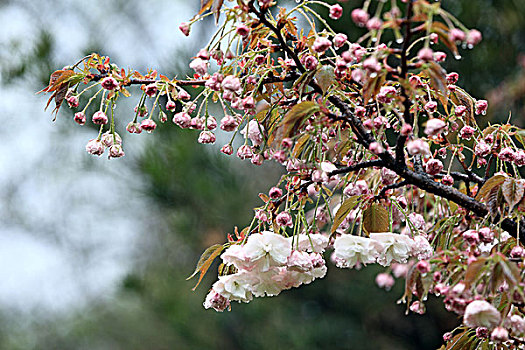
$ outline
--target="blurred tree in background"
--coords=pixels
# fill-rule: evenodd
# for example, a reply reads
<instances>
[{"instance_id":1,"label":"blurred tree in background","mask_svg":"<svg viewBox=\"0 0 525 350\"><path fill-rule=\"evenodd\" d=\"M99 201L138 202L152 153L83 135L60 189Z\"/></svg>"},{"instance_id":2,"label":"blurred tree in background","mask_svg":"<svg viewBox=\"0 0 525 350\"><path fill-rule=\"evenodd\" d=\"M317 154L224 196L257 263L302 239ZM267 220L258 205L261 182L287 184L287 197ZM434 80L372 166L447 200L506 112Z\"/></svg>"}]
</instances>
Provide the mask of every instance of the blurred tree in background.
<instances>
[{"instance_id":1,"label":"blurred tree in background","mask_svg":"<svg viewBox=\"0 0 525 350\"><path fill-rule=\"evenodd\" d=\"M280 297L256 300L248 307L236 304L234 311L220 314L203 310L202 302L212 279L206 279L195 293L190 290L194 283L185 281L203 249L213 243L223 242L227 233L233 231L232 223L248 224L252 208L260 203L253 193L266 192L280 175L278 167L267 166L265 178L254 178L252 165L228 158L194 142L197 135L169 127L159 127L155 138L148 138L141 154L128 152L130 172L140 180L141 188L129 191L128 196L145 196L146 230L135 248L136 261L114 296L84 308L59 315L53 315L14 322L8 310L3 310L0 320L0 349L321 349L432 349L440 346L442 333L455 327L457 320L438 303L430 303L428 307L436 309L423 316L414 315L404 316L404 307L394 303L402 294L403 287L399 283L388 293L373 286L374 275L382 270L369 267L360 272L330 269L326 278ZM458 17L470 28L479 28L485 40L472 51L463 51L463 59L451 63L447 70L463 72L459 83L478 97L489 97L489 120L506 120L509 112L522 117L515 118L517 125L524 126L525 66L523 55L525 51L525 2L517 0L490 1L444 0L443 5ZM30 76L28 91L35 91L45 84L52 67L56 67L57 38L45 29L45 18L39 18L42 25L36 44L29 49L12 44L8 52L1 52L2 82L7 86ZM180 64L195 53L189 47L188 52L174 52L171 58L156 68L169 76L187 70ZM123 11L117 15L128 21L133 21L133 2L117 2ZM94 49L104 52L112 50L94 36L84 49L87 54ZM337 29L342 31L349 26L349 12L358 5L353 2L342 3L347 21L339 21ZM8 6L10 2L5 0L0 6ZM66 3L57 2L57 9Z\"/></svg>"}]
</instances>

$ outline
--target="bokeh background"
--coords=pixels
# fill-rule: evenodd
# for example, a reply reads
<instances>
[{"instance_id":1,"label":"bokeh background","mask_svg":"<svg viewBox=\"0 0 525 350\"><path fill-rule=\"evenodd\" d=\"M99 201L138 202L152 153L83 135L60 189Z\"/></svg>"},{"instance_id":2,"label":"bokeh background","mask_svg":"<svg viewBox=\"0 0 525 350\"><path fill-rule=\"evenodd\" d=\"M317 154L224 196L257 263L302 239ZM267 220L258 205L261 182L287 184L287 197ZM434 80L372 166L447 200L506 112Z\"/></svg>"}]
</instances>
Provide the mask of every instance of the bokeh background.
<instances>
[{"instance_id":1,"label":"bokeh background","mask_svg":"<svg viewBox=\"0 0 525 350\"><path fill-rule=\"evenodd\" d=\"M159 126L153 135L124 135L126 157L116 160L93 157L84 152L85 143L97 133L88 126L80 127L72 121L72 112L65 107L54 123L50 112L42 111L47 97L34 94L47 84L50 73L94 51L110 56L118 65L144 71L151 67L168 76L187 73L189 58L207 43L214 24L207 20L194 27L190 39L179 33L178 24L190 18L198 9L198 2L175 0L46 0L0 0L0 124L0 327L0 350L54 349L370 349L436 349L441 343L441 333L453 329L459 321L436 300L430 300L428 315L404 315L405 306L395 304L404 289L400 280L389 293L374 286L374 276L382 270L371 266L360 271L339 270L330 265L326 278L273 298L257 299L247 305L234 304L231 312L219 313L203 309L202 302L216 275L212 271L195 292L190 291L195 281L186 281L204 247L224 241L227 233L250 222L253 207L260 204L256 193L266 192L282 173L280 168L270 165L259 168L219 154L215 148L197 144L195 131L181 131L169 124ZM525 2L518 0L443 0L443 5L470 27L481 29L485 40L473 50L462 50L463 59L446 63L447 70L460 72L460 83L476 97L489 99L490 111L479 123L506 121L511 111L516 125L525 126ZM347 16L359 2L344 2L345 15L335 27L355 39L358 35ZM122 127L132 118L133 97L117 109Z\"/></svg>"}]
</instances>

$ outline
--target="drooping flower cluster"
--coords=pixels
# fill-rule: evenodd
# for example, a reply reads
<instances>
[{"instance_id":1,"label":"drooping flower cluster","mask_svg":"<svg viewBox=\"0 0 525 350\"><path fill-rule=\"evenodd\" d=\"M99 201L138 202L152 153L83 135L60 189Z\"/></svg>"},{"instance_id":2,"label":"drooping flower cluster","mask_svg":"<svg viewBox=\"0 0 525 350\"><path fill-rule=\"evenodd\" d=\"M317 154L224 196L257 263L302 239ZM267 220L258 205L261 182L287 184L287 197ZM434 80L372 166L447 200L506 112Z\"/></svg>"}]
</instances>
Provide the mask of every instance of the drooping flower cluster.
<instances>
[{"instance_id":1,"label":"drooping flower cluster","mask_svg":"<svg viewBox=\"0 0 525 350\"><path fill-rule=\"evenodd\" d=\"M322 254L328 243L328 238L319 234L306 235L302 234L287 238L269 231L250 235L243 245L235 244L226 249L221 256L224 264L235 267L236 273L219 276L219 280L215 282L204 303L204 308L213 308L218 311L222 311L230 305L230 301L247 302L251 301L253 297L275 296L284 290L310 283L317 278L323 278L327 270Z\"/></svg>"}]
</instances>

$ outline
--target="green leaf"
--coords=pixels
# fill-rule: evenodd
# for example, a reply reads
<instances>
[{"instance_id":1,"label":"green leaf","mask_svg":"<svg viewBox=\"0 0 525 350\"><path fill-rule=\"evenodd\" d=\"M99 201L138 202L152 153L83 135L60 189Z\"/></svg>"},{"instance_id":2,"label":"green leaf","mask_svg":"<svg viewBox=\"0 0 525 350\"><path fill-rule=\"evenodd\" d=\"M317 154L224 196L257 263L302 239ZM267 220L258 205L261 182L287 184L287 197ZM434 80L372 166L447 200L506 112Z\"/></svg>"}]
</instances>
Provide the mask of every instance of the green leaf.
<instances>
[{"instance_id":1,"label":"green leaf","mask_svg":"<svg viewBox=\"0 0 525 350\"><path fill-rule=\"evenodd\" d=\"M389 214L386 208L381 205L377 203L373 203L372 205L363 212L363 226L364 230L368 233L375 232L389 232Z\"/></svg>"},{"instance_id":2,"label":"green leaf","mask_svg":"<svg viewBox=\"0 0 525 350\"><path fill-rule=\"evenodd\" d=\"M224 246L220 244L214 244L205 250L202 254L198 262L195 270L192 275L187 278L186 281L192 278L200 272L200 275L197 283L192 290L196 289L202 280L204 276L216 257L221 253L224 248Z\"/></svg>"},{"instance_id":3,"label":"green leaf","mask_svg":"<svg viewBox=\"0 0 525 350\"><path fill-rule=\"evenodd\" d=\"M351 210L355 208L359 201L360 196L356 195L349 198L344 201L338 209L334 218L331 233L332 234L334 233L348 215Z\"/></svg>"}]
</instances>

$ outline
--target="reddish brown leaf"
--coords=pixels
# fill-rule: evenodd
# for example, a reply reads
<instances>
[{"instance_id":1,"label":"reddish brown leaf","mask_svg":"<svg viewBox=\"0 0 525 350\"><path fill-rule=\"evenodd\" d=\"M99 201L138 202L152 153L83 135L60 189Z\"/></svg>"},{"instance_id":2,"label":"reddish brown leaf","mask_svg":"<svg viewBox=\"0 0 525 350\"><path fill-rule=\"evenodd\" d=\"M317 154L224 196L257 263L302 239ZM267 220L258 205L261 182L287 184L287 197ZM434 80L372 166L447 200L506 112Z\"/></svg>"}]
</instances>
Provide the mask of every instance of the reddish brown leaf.
<instances>
[{"instance_id":1,"label":"reddish brown leaf","mask_svg":"<svg viewBox=\"0 0 525 350\"><path fill-rule=\"evenodd\" d=\"M196 289L202 280L204 276L216 257L221 253L224 248L224 246L220 244L215 244L206 249L202 254L198 262L195 270L192 275L187 278L187 280L192 278L200 272L200 275L197 283L192 290Z\"/></svg>"}]
</instances>

